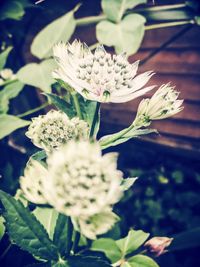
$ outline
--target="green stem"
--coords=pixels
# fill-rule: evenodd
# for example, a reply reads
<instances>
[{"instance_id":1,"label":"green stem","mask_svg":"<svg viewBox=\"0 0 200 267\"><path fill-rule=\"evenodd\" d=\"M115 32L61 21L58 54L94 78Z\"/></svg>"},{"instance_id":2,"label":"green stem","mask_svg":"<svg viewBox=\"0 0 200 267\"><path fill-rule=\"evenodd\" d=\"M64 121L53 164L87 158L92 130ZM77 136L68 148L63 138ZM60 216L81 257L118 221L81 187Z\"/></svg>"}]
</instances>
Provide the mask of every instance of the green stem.
<instances>
[{"instance_id":1,"label":"green stem","mask_svg":"<svg viewBox=\"0 0 200 267\"><path fill-rule=\"evenodd\" d=\"M12 245L11 242L6 249L4 251L0 257L0 260L2 260L6 255L10 249Z\"/></svg>"},{"instance_id":2,"label":"green stem","mask_svg":"<svg viewBox=\"0 0 200 267\"><path fill-rule=\"evenodd\" d=\"M165 23L161 23L150 25L145 26L145 30L149 30L161 28L170 27L178 26L183 25L190 24L194 24L194 21L192 20L188 20L184 21L171 22Z\"/></svg>"},{"instance_id":3,"label":"green stem","mask_svg":"<svg viewBox=\"0 0 200 267\"><path fill-rule=\"evenodd\" d=\"M168 5L161 5L149 7L144 8L140 8L135 11L139 12L154 11L158 11L171 10L183 8L187 7L188 6L184 3L180 4L176 4Z\"/></svg>"},{"instance_id":4,"label":"green stem","mask_svg":"<svg viewBox=\"0 0 200 267\"><path fill-rule=\"evenodd\" d=\"M72 250L74 253L74 255L77 251L78 246L80 239L80 234L77 230L75 233L75 236L73 244Z\"/></svg>"},{"instance_id":5,"label":"green stem","mask_svg":"<svg viewBox=\"0 0 200 267\"><path fill-rule=\"evenodd\" d=\"M19 80L15 79L12 79L14 80L7 80L3 83L0 85L1 87L12 84L13 83Z\"/></svg>"},{"instance_id":6,"label":"green stem","mask_svg":"<svg viewBox=\"0 0 200 267\"><path fill-rule=\"evenodd\" d=\"M96 16L92 16L81 18L76 20L76 25L79 26L85 26L89 24L95 24L107 18L106 17L103 13L102 15Z\"/></svg>"},{"instance_id":7,"label":"green stem","mask_svg":"<svg viewBox=\"0 0 200 267\"><path fill-rule=\"evenodd\" d=\"M20 118L25 117L38 111L43 109L49 105L49 103L47 102L38 107L30 110L21 114L20 114L16 116Z\"/></svg>"},{"instance_id":8,"label":"green stem","mask_svg":"<svg viewBox=\"0 0 200 267\"><path fill-rule=\"evenodd\" d=\"M73 100L76 111L79 118L79 119L83 119L80 106L78 99L77 94L73 93L71 94L73 99Z\"/></svg>"},{"instance_id":9,"label":"green stem","mask_svg":"<svg viewBox=\"0 0 200 267\"><path fill-rule=\"evenodd\" d=\"M67 224L68 222L67 235L67 242L66 251L66 255L70 255L70 252L72 248L73 244L72 240L73 230L73 225L70 217L68 217L68 221Z\"/></svg>"},{"instance_id":10,"label":"green stem","mask_svg":"<svg viewBox=\"0 0 200 267\"><path fill-rule=\"evenodd\" d=\"M96 104L96 107L94 115L91 126L90 133L90 138L93 138L94 136L95 126L98 119L98 115L100 107L100 103L98 101Z\"/></svg>"}]
</instances>

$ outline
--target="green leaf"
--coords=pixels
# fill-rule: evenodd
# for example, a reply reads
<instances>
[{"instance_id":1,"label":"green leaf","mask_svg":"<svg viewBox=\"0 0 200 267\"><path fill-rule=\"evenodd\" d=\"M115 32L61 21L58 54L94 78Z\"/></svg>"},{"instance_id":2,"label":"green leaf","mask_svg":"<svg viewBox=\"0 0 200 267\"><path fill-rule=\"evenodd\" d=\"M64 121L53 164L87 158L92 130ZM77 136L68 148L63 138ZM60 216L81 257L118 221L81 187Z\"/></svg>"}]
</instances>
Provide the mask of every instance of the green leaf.
<instances>
[{"instance_id":1,"label":"green leaf","mask_svg":"<svg viewBox=\"0 0 200 267\"><path fill-rule=\"evenodd\" d=\"M11 46L7 47L1 54L0 52L0 69L1 71L4 67L6 63L7 59L7 58L9 54L12 49L12 47Z\"/></svg>"},{"instance_id":2,"label":"green leaf","mask_svg":"<svg viewBox=\"0 0 200 267\"><path fill-rule=\"evenodd\" d=\"M94 101L87 101L89 100L85 101L83 105L82 104L82 108L84 111L84 118L87 122L90 127L91 128L94 118L96 122L96 124L95 122L93 133L93 135L95 138L99 130L100 124L100 107L99 110L98 110L95 109L98 109L98 103ZM97 114L96 112L97 111Z\"/></svg>"},{"instance_id":3,"label":"green leaf","mask_svg":"<svg viewBox=\"0 0 200 267\"><path fill-rule=\"evenodd\" d=\"M0 198L3 205L5 209L5 213L3 215L6 221L6 227L10 236L11 240L24 250L27 251L36 257L46 260L57 260L58 256L57 248L54 245L49 238L47 233L44 228L32 213L28 209L24 207L20 201L18 201L8 194L0 190Z\"/></svg>"},{"instance_id":4,"label":"green leaf","mask_svg":"<svg viewBox=\"0 0 200 267\"><path fill-rule=\"evenodd\" d=\"M41 161L47 157L45 150L40 150L42 151L39 151L34 154L30 157L30 161L31 159L36 160L40 162Z\"/></svg>"},{"instance_id":5,"label":"green leaf","mask_svg":"<svg viewBox=\"0 0 200 267\"><path fill-rule=\"evenodd\" d=\"M73 230L70 218L62 214L59 214L57 219L53 239L54 245L55 243L58 248L60 253L63 255L71 250L71 242Z\"/></svg>"},{"instance_id":6,"label":"green leaf","mask_svg":"<svg viewBox=\"0 0 200 267\"><path fill-rule=\"evenodd\" d=\"M149 257L142 255L138 255L131 257L128 261L128 262L130 265L132 267L159 267L157 263L154 260Z\"/></svg>"},{"instance_id":7,"label":"green leaf","mask_svg":"<svg viewBox=\"0 0 200 267\"><path fill-rule=\"evenodd\" d=\"M0 241L4 235L5 232L4 219L1 215L0 218Z\"/></svg>"},{"instance_id":8,"label":"green leaf","mask_svg":"<svg viewBox=\"0 0 200 267\"><path fill-rule=\"evenodd\" d=\"M115 48L116 53L120 53L125 52L129 55L134 54L138 49L139 48L142 41L144 35L145 29L144 25L146 21L145 17L142 16L138 14L133 14L126 16L122 21L116 24L106 20L102 21L96 25L96 35L99 42L105 45L110 46L114 46Z\"/></svg>"},{"instance_id":9,"label":"green leaf","mask_svg":"<svg viewBox=\"0 0 200 267\"><path fill-rule=\"evenodd\" d=\"M67 114L67 115L70 119L76 116L76 112L73 106L74 105L71 105L62 98L58 96L55 94L46 93L45 95L49 98L53 105L54 105L60 110Z\"/></svg>"},{"instance_id":10,"label":"green leaf","mask_svg":"<svg viewBox=\"0 0 200 267\"><path fill-rule=\"evenodd\" d=\"M127 130L130 128L126 128L114 134L112 134L104 136L99 140L102 148L103 149L113 146L115 146L128 141L129 140L133 138L139 137L140 135L144 135L152 133L157 133L157 130L153 129L140 129L134 128L130 130Z\"/></svg>"},{"instance_id":11,"label":"green leaf","mask_svg":"<svg viewBox=\"0 0 200 267\"><path fill-rule=\"evenodd\" d=\"M108 19L115 22L119 22L127 9L131 9L137 6L138 5L143 4L147 2L146 0L102 0L102 8Z\"/></svg>"},{"instance_id":12,"label":"green leaf","mask_svg":"<svg viewBox=\"0 0 200 267\"><path fill-rule=\"evenodd\" d=\"M5 2L1 8L0 11L0 20L10 19L19 20L23 17L24 13L25 13L23 5L18 1L17 0L15 1L5 1Z\"/></svg>"},{"instance_id":13,"label":"green leaf","mask_svg":"<svg viewBox=\"0 0 200 267\"><path fill-rule=\"evenodd\" d=\"M14 131L18 129L26 126L30 124L30 121L24 120L21 119L15 116L5 114L1 114L0 117L0 139L1 139L8 135Z\"/></svg>"},{"instance_id":14,"label":"green leaf","mask_svg":"<svg viewBox=\"0 0 200 267\"><path fill-rule=\"evenodd\" d=\"M58 212L52 208L45 208L37 207L33 212L33 213L35 216L40 222L44 227L46 230L48 234L50 239L53 240L53 236L55 227L56 225L56 221L58 217Z\"/></svg>"},{"instance_id":15,"label":"green leaf","mask_svg":"<svg viewBox=\"0 0 200 267\"><path fill-rule=\"evenodd\" d=\"M200 227L199 227L192 229L193 230L183 232L174 236L174 239L172 243L169 248L170 251L182 250L191 248L198 247L200 246Z\"/></svg>"},{"instance_id":16,"label":"green leaf","mask_svg":"<svg viewBox=\"0 0 200 267\"><path fill-rule=\"evenodd\" d=\"M124 191L128 190L135 182L138 178L137 177L133 177L131 178L126 178L122 180L122 186Z\"/></svg>"},{"instance_id":17,"label":"green leaf","mask_svg":"<svg viewBox=\"0 0 200 267\"><path fill-rule=\"evenodd\" d=\"M74 17L74 13L77 9L77 6L76 8L69 12L63 16L55 20L51 23L46 26L43 30L39 32L39 34L35 37L31 46L31 50L32 54L41 59L48 57L52 55L52 47L57 43L61 41L66 42L70 39L75 29L76 23Z\"/></svg>"},{"instance_id":18,"label":"green leaf","mask_svg":"<svg viewBox=\"0 0 200 267\"><path fill-rule=\"evenodd\" d=\"M67 260L69 267L101 267L107 267L112 266L106 262L99 257L87 256L74 256L67 259Z\"/></svg>"},{"instance_id":19,"label":"green leaf","mask_svg":"<svg viewBox=\"0 0 200 267\"><path fill-rule=\"evenodd\" d=\"M139 248L145 241L148 238L149 234L150 233L146 233L141 230L136 231L132 230L130 230L127 237L124 238L117 241L116 242L117 245L121 251L123 256L125 256L130 253L131 253Z\"/></svg>"},{"instance_id":20,"label":"green leaf","mask_svg":"<svg viewBox=\"0 0 200 267\"><path fill-rule=\"evenodd\" d=\"M117 262L121 257L121 252L115 241L109 238L101 238L94 241L93 242L91 248L91 250L98 251L105 253L106 257L110 259L112 263Z\"/></svg>"},{"instance_id":21,"label":"green leaf","mask_svg":"<svg viewBox=\"0 0 200 267\"><path fill-rule=\"evenodd\" d=\"M22 90L24 86L20 81L16 81L16 82L11 83L4 87L0 92L0 113L7 113L7 112L9 108L9 100L16 97Z\"/></svg>"},{"instance_id":22,"label":"green leaf","mask_svg":"<svg viewBox=\"0 0 200 267\"><path fill-rule=\"evenodd\" d=\"M56 68L56 64L54 60L52 59L47 59L38 64L36 63L31 63L26 65L19 70L17 74L18 79L22 82L40 89L47 93L51 93L51 86L55 81L52 76L52 71Z\"/></svg>"}]
</instances>

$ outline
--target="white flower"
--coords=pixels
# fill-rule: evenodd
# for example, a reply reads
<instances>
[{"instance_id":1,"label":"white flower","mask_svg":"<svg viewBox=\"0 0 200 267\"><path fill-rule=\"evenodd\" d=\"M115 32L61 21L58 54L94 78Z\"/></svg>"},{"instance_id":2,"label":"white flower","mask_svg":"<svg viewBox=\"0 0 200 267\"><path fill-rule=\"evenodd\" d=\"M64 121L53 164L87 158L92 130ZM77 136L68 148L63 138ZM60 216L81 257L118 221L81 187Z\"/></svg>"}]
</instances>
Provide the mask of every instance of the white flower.
<instances>
[{"instance_id":1,"label":"white flower","mask_svg":"<svg viewBox=\"0 0 200 267\"><path fill-rule=\"evenodd\" d=\"M32 119L32 123L30 125L26 134L32 141L35 145L46 150L47 152L51 151L55 148L57 148L72 139L82 139L87 140L89 132L89 128L86 122L76 117L71 119L69 119L67 115L61 111L51 110L45 115L41 115L37 117Z\"/></svg>"},{"instance_id":2,"label":"white flower","mask_svg":"<svg viewBox=\"0 0 200 267\"><path fill-rule=\"evenodd\" d=\"M3 80L12 79L13 73L13 71L11 69L7 68L0 71L0 73L1 78L5 79Z\"/></svg>"},{"instance_id":3,"label":"white flower","mask_svg":"<svg viewBox=\"0 0 200 267\"><path fill-rule=\"evenodd\" d=\"M138 119L143 117L147 122L153 120L155 120L167 118L174 115L182 110L183 108L182 106L183 100L178 100L179 93L168 83L169 84L162 85L150 99L149 98L142 100L140 104L139 104L137 116Z\"/></svg>"},{"instance_id":4,"label":"white flower","mask_svg":"<svg viewBox=\"0 0 200 267\"><path fill-rule=\"evenodd\" d=\"M24 171L24 176L20 176L20 185L23 192L27 200L34 203L39 204L43 204L47 203L46 198L45 200L44 193L43 184L44 180L48 178L48 172L46 168L42 166L39 162L35 160L30 160L32 161L29 161Z\"/></svg>"},{"instance_id":5,"label":"white flower","mask_svg":"<svg viewBox=\"0 0 200 267\"><path fill-rule=\"evenodd\" d=\"M153 74L151 70L137 76L136 75L138 68L138 61L133 64L129 64L125 55L114 55L112 56L106 52L103 46L98 47L93 54L87 46L75 40L72 44L66 44L60 43L55 46L53 50L54 56L59 68L52 73L55 79L60 79L68 84L72 87L85 98L99 102L110 102L117 103L126 102L142 95L155 87L153 86L143 88Z\"/></svg>"},{"instance_id":6,"label":"white flower","mask_svg":"<svg viewBox=\"0 0 200 267\"><path fill-rule=\"evenodd\" d=\"M82 217L78 218L75 224L82 234L86 237L90 239L96 239L96 236L99 235L103 234L109 231L119 219L119 218L116 214L111 211L107 211L109 212L105 212L99 213L90 217L85 217L87 218Z\"/></svg>"},{"instance_id":7,"label":"white flower","mask_svg":"<svg viewBox=\"0 0 200 267\"><path fill-rule=\"evenodd\" d=\"M48 164L49 176L45 181L45 196L49 203L58 211L72 217L79 218L83 217L87 218L102 212L110 211L112 205L119 201L122 195L122 189L121 184L122 178L122 174L116 167L116 153L109 153L105 155L101 156L101 149L99 143L92 143L81 141L78 142L70 141L66 145L55 151L50 155L47 161Z\"/></svg>"}]
</instances>

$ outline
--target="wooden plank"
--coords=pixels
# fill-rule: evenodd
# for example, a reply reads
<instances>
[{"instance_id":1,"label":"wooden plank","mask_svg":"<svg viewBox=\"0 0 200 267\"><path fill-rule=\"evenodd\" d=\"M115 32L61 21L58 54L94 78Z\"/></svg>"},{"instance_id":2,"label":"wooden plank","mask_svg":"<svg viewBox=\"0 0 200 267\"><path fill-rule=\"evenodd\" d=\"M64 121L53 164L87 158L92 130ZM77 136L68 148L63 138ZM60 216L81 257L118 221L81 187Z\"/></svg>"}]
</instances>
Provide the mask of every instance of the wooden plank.
<instances>
[{"instance_id":1,"label":"wooden plank","mask_svg":"<svg viewBox=\"0 0 200 267\"><path fill-rule=\"evenodd\" d=\"M171 134L175 136L180 136L190 138L199 139L200 141L200 124L198 123L193 123L186 121L180 120L164 119L166 120L154 121L151 126L152 127L156 129L161 133ZM122 111L120 110L108 110L102 109L101 113L102 115L102 121L105 123L114 124L126 127L129 126L134 119L134 117L133 113L127 110Z\"/></svg>"},{"instance_id":2,"label":"wooden plank","mask_svg":"<svg viewBox=\"0 0 200 267\"><path fill-rule=\"evenodd\" d=\"M193 122L199 122L200 124L200 104L198 103L190 103L184 102L183 107L184 105L184 109L180 112L174 115L173 118L174 119L178 119L185 120ZM129 112L133 118L136 115L137 109L140 102L144 97L140 97L132 101L124 103L116 104L104 104L102 107L103 109L114 112L120 111L121 112Z\"/></svg>"},{"instance_id":3,"label":"wooden plank","mask_svg":"<svg viewBox=\"0 0 200 267\"><path fill-rule=\"evenodd\" d=\"M159 47L173 36L179 32L186 27L185 25L183 26L168 28L166 28L151 30L145 32L144 40L143 40L141 49L154 49ZM184 34L171 44L170 45L169 47L172 48L200 48L200 42L197 41L197 36L200 36L200 27L196 26L193 26L189 31Z\"/></svg>"},{"instance_id":4,"label":"wooden plank","mask_svg":"<svg viewBox=\"0 0 200 267\"><path fill-rule=\"evenodd\" d=\"M200 71L200 51L196 50L182 50L180 49L175 52L171 51L166 51L166 50L161 52L149 60L147 63L140 67L140 71L142 72L144 71L153 70L158 73L189 74L194 74L199 75ZM129 62L133 62L137 60L142 60L146 58L149 54L151 52L147 51L139 51L138 53L134 55L129 57Z\"/></svg>"}]
</instances>

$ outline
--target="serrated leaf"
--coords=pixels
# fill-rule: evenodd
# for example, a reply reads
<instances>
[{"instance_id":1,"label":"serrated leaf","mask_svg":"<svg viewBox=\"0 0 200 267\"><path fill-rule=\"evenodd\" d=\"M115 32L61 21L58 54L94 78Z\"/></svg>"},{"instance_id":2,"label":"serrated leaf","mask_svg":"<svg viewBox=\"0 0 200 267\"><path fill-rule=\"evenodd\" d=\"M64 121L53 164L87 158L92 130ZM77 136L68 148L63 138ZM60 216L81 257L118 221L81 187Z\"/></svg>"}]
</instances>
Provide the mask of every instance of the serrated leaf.
<instances>
[{"instance_id":1,"label":"serrated leaf","mask_svg":"<svg viewBox=\"0 0 200 267\"><path fill-rule=\"evenodd\" d=\"M4 67L6 63L7 59L8 56L13 47L9 46L10 47L7 47L4 51L0 53L0 69L1 71Z\"/></svg>"},{"instance_id":2,"label":"serrated leaf","mask_svg":"<svg viewBox=\"0 0 200 267\"><path fill-rule=\"evenodd\" d=\"M43 30L38 33L34 39L31 46L31 50L32 54L41 59L48 57L53 54L52 53L52 47L57 43L61 41L66 42L69 40L73 33L75 29L76 23L74 17L74 13L76 9L69 12L63 16L55 20L51 23L46 26Z\"/></svg>"},{"instance_id":3,"label":"serrated leaf","mask_svg":"<svg viewBox=\"0 0 200 267\"><path fill-rule=\"evenodd\" d=\"M0 190L0 199L5 209L5 213L3 215L6 221L6 227L10 236L11 240L24 250L29 252L34 256L46 260L57 260L58 256L57 248L54 245L49 238L47 233L44 228L36 218L28 209L24 207L20 201L18 201L8 194Z\"/></svg>"},{"instance_id":4,"label":"serrated leaf","mask_svg":"<svg viewBox=\"0 0 200 267\"><path fill-rule=\"evenodd\" d=\"M66 253L68 254L70 252L72 244L71 240L73 231L72 232L72 227L71 223L70 218L62 214L59 214L57 219L53 239L54 245L55 243L59 250L59 251L61 254L62 255Z\"/></svg>"},{"instance_id":5,"label":"serrated leaf","mask_svg":"<svg viewBox=\"0 0 200 267\"><path fill-rule=\"evenodd\" d=\"M119 248L116 244L116 243L113 239L107 238L101 238L94 241L93 242L91 248L91 250L98 251L105 253L106 257L110 259L112 263L116 262L120 259L122 254Z\"/></svg>"},{"instance_id":6,"label":"serrated leaf","mask_svg":"<svg viewBox=\"0 0 200 267\"><path fill-rule=\"evenodd\" d=\"M30 124L30 121L24 120L21 119L15 116L10 115L6 114L1 114L0 117L0 139L1 139L8 135L14 131L18 129L26 126Z\"/></svg>"},{"instance_id":7,"label":"serrated leaf","mask_svg":"<svg viewBox=\"0 0 200 267\"><path fill-rule=\"evenodd\" d=\"M102 8L108 19L115 22L119 22L127 9L131 9L137 6L138 5L143 4L147 2L146 0L102 0L101 5L102 3Z\"/></svg>"},{"instance_id":8,"label":"serrated leaf","mask_svg":"<svg viewBox=\"0 0 200 267\"><path fill-rule=\"evenodd\" d=\"M122 53L126 51L127 55L131 55L135 53L139 48L142 41L144 35L145 29L144 25L146 21L145 17L142 16L138 14L130 14L132 15L127 15L122 21L116 24L107 20L102 21L96 25L96 32L97 40L101 43L108 46L114 46L116 53Z\"/></svg>"},{"instance_id":9,"label":"serrated leaf","mask_svg":"<svg viewBox=\"0 0 200 267\"><path fill-rule=\"evenodd\" d=\"M69 267L84 267L88 266L93 267L111 267L111 265L105 261L103 260L99 257L87 256L88 257L80 256L74 256L67 259L67 260Z\"/></svg>"},{"instance_id":10,"label":"serrated leaf","mask_svg":"<svg viewBox=\"0 0 200 267\"><path fill-rule=\"evenodd\" d=\"M24 84L19 81L17 81L10 84L9 84L3 88L0 92L0 113L7 113L7 112L9 108L9 100L16 97L22 90L24 86Z\"/></svg>"},{"instance_id":11,"label":"serrated leaf","mask_svg":"<svg viewBox=\"0 0 200 267\"><path fill-rule=\"evenodd\" d=\"M45 60L38 64L36 63L31 63L26 65L19 70L17 74L18 79L23 83L39 88L43 91L47 93L51 93L51 86L55 81L52 76L52 72L56 67L55 61L52 59L47 59L49 60Z\"/></svg>"},{"instance_id":12,"label":"serrated leaf","mask_svg":"<svg viewBox=\"0 0 200 267\"><path fill-rule=\"evenodd\" d=\"M55 229L56 223L58 216L58 212L52 208L45 208L37 207L33 212L33 213L40 222L44 227L46 230L48 234L50 239L53 240L54 231Z\"/></svg>"},{"instance_id":13,"label":"serrated leaf","mask_svg":"<svg viewBox=\"0 0 200 267\"><path fill-rule=\"evenodd\" d=\"M60 110L67 114L67 115L70 119L76 116L76 112L73 107L72 105L71 105L62 98L58 96L55 94L46 93L45 95L50 99L52 104L54 105Z\"/></svg>"},{"instance_id":14,"label":"serrated leaf","mask_svg":"<svg viewBox=\"0 0 200 267\"><path fill-rule=\"evenodd\" d=\"M130 265L130 267L137 267L135 266L140 267L159 267L157 263L151 258L147 256L143 255L138 255L131 257L128 261L128 262Z\"/></svg>"},{"instance_id":15,"label":"serrated leaf","mask_svg":"<svg viewBox=\"0 0 200 267\"><path fill-rule=\"evenodd\" d=\"M130 253L131 253L139 248L145 241L148 238L149 234L150 233L146 233L141 230L136 231L131 229L128 234L128 236L122 239L116 241L117 246L118 246L121 251L123 256L125 256Z\"/></svg>"}]
</instances>

